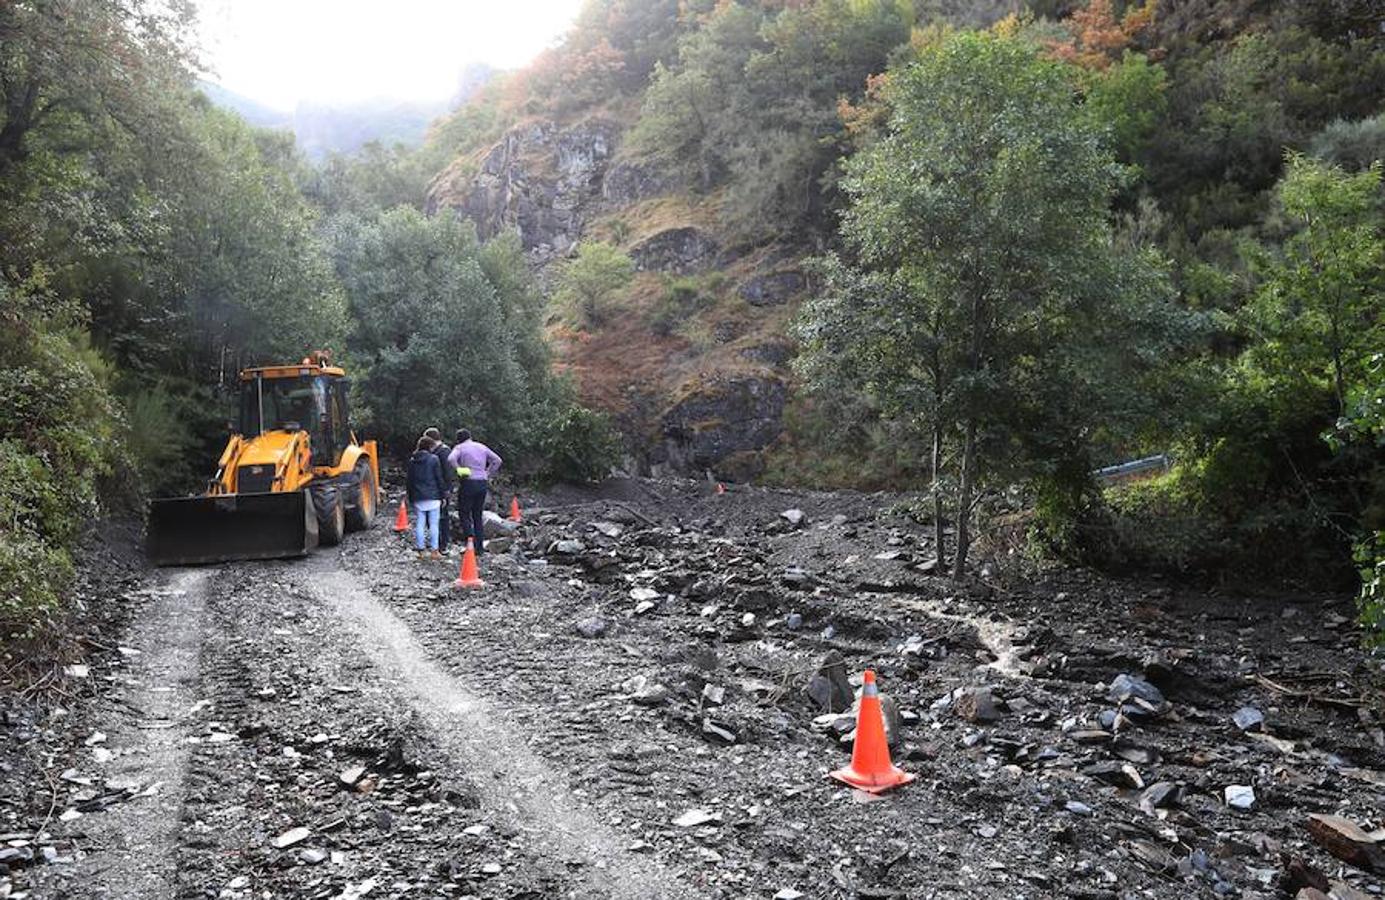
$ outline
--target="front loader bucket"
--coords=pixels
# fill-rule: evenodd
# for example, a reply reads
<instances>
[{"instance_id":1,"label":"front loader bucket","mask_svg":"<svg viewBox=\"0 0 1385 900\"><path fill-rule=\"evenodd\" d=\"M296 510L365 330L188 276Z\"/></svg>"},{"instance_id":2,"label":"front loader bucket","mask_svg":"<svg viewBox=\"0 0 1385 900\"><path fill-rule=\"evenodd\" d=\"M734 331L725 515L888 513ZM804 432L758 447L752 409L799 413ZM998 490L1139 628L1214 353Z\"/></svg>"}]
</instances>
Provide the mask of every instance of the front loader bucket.
<instances>
[{"instance_id":1,"label":"front loader bucket","mask_svg":"<svg viewBox=\"0 0 1385 900\"><path fill-rule=\"evenodd\" d=\"M318 545L318 524L311 498L306 490L297 492L254 493L155 500L150 503L146 541L146 556L155 565L190 565L236 560L304 556Z\"/></svg>"}]
</instances>

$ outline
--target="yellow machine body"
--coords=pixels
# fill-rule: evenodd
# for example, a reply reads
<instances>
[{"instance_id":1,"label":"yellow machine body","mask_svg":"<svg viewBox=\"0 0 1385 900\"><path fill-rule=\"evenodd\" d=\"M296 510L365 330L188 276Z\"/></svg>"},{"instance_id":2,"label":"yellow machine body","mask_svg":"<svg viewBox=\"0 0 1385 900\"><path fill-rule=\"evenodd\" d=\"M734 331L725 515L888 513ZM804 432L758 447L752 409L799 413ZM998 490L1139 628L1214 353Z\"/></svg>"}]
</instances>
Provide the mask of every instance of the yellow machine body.
<instances>
[{"instance_id":1,"label":"yellow machine body","mask_svg":"<svg viewBox=\"0 0 1385 900\"><path fill-rule=\"evenodd\" d=\"M229 438L203 496L152 501L149 512L146 552L157 565L188 564L304 555L320 544L337 544L345 532L369 527L379 505L379 458L375 441L358 441L348 422L346 372L327 364L324 353L315 354L300 364L245 369L240 373L241 403L239 428Z\"/></svg>"}]
</instances>

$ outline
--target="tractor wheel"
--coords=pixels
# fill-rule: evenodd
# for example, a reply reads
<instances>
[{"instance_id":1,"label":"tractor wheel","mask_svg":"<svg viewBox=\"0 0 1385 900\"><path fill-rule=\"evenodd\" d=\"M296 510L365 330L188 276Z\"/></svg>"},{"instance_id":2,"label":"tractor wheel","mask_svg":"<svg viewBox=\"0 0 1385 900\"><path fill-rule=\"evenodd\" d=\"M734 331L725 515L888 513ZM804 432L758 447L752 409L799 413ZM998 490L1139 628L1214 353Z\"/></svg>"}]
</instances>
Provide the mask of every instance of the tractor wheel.
<instances>
[{"instance_id":1,"label":"tractor wheel","mask_svg":"<svg viewBox=\"0 0 1385 900\"><path fill-rule=\"evenodd\" d=\"M367 459L362 459L355 466L346 495L345 522L348 531L357 531L369 529L377 510L377 488L373 471Z\"/></svg>"},{"instance_id":2,"label":"tractor wheel","mask_svg":"<svg viewBox=\"0 0 1385 900\"><path fill-rule=\"evenodd\" d=\"M345 529L345 513L341 493L335 484L313 485L312 493L319 526L319 543L323 546L335 546L341 542Z\"/></svg>"}]
</instances>

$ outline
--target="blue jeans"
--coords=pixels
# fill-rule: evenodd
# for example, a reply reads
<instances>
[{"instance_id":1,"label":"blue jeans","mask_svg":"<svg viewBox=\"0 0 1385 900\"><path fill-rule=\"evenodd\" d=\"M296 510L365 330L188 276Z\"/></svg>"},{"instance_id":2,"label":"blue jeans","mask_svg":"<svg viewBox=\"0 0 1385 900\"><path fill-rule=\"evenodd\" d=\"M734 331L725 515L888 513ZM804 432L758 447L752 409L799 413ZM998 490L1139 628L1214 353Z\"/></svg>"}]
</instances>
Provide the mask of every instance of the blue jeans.
<instances>
[{"instance_id":1,"label":"blue jeans","mask_svg":"<svg viewBox=\"0 0 1385 900\"><path fill-rule=\"evenodd\" d=\"M435 507L431 509L416 509L415 522L415 528L416 550L421 551L425 549L425 539L428 549L437 550L439 546L439 523L440 509Z\"/></svg>"}]
</instances>

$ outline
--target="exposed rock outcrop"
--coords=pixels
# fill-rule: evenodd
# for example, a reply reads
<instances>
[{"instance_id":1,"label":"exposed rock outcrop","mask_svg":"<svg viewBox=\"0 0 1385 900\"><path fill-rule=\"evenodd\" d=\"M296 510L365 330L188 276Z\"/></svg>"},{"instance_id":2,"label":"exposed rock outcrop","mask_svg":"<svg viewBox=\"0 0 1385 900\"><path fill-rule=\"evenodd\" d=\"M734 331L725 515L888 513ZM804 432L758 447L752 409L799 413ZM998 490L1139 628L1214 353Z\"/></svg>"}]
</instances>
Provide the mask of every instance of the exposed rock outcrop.
<instances>
[{"instance_id":1,"label":"exposed rock outcrop","mask_svg":"<svg viewBox=\"0 0 1385 900\"><path fill-rule=\"evenodd\" d=\"M781 341L772 341L744 348L739 352L739 356L743 359L750 362L771 367L782 367L791 359L794 353L794 345L786 340Z\"/></svg>"},{"instance_id":2,"label":"exposed rock outcrop","mask_svg":"<svg viewBox=\"0 0 1385 900\"><path fill-rule=\"evenodd\" d=\"M640 242L630 252L639 271L655 271L679 274L687 274L704 271L714 266L721 246L701 229L690 226L662 230Z\"/></svg>"},{"instance_id":3,"label":"exposed rock outcrop","mask_svg":"<svg viewBox=\"0 0 1385 900\"><path fill-rule=\"evenodd\" d=\"M712 288L721 299L733 291L754 308L785 305L807 288L793 249L728 248L711 224L716 217L691 201L681 180L645 161L617 156L623 130L619 122L597 117L571 124L539 119L513 127L483 153L460 160L433 182L427 201L431 212L454 212L473 221L483 241L514 228L537 268L570 255L595 222L598 234L610 235L612 221L627 221L623 243L639 272L662 275L696 275L730 267L740 285ZM727 481L751 480L764 469L763 452L780 435L788 388L780 376L794 346L775 331L777 318L734 308L709 311L701 323L704 343L685 350L676 338L651 356L654 334L642 333L638 316L597 336L568 341L559 355L573 365L588 401L613 412L645 468L685 472L711 469ZM664 366L669 352L687 353L717 375L686 383L686 369ZM645 290L657 289L657 279L645 275Z\"/></svg>"},{"instance_id":4,"label":"exposed rock outcrop","mask_svg":"<svg viewBox=\"0 0 1385 900\"><path fill-rule=\"evenodd\" d=\"M752 306L762 307L782 304L805 289L807 282L803 273L795 270L788 270L753 276L742 283L738 290L739 295Z\"/></svg>"},{"instance_id":5,"label":"exposed rock outcrop","mask_svg":"<svg viewBox=\"0 0 1385 900\"><path fill-rule=\"evenodd\" d=\"M607 167L619 141L620 128L615 122L595 118L563 128L545 120L511 128L482 158L479 171L471 179L443 175L429 193L429 211L454 209L473 221L483 240L511 228L518 229L523 244L539 261L567 253L580 238L591 208L600 195Z\"/></svg>"},{"instance_id":6,"label":"exposed rock outcrop","mask_svg":"<svg viewBox=\"0 0 1385 900\"><path fill-rule=\"evenodd\" d=\"M712 382L674 405L662 417L662 445L653 453L652 462L680 471L711 470L722 477L734 480L748 480L758 475L763 466L759 453L781 435L783 412L787 397L787 385L776 379L757 376L741 376Z\"/></svg>"},{"instance_id":7,"label":"exposed rock outcrop","mask_svg":"<svg viewBox=\"0 0 1385 900\"><path fill-rule=\"evenodd\" d=\"M659 172L651 165L636 161L620 161L612 164L607 170L601 186L601 198L611 208L621 208L655 197L680 191L683 186L679 179Z\"/></svg>"}]
</instances>

